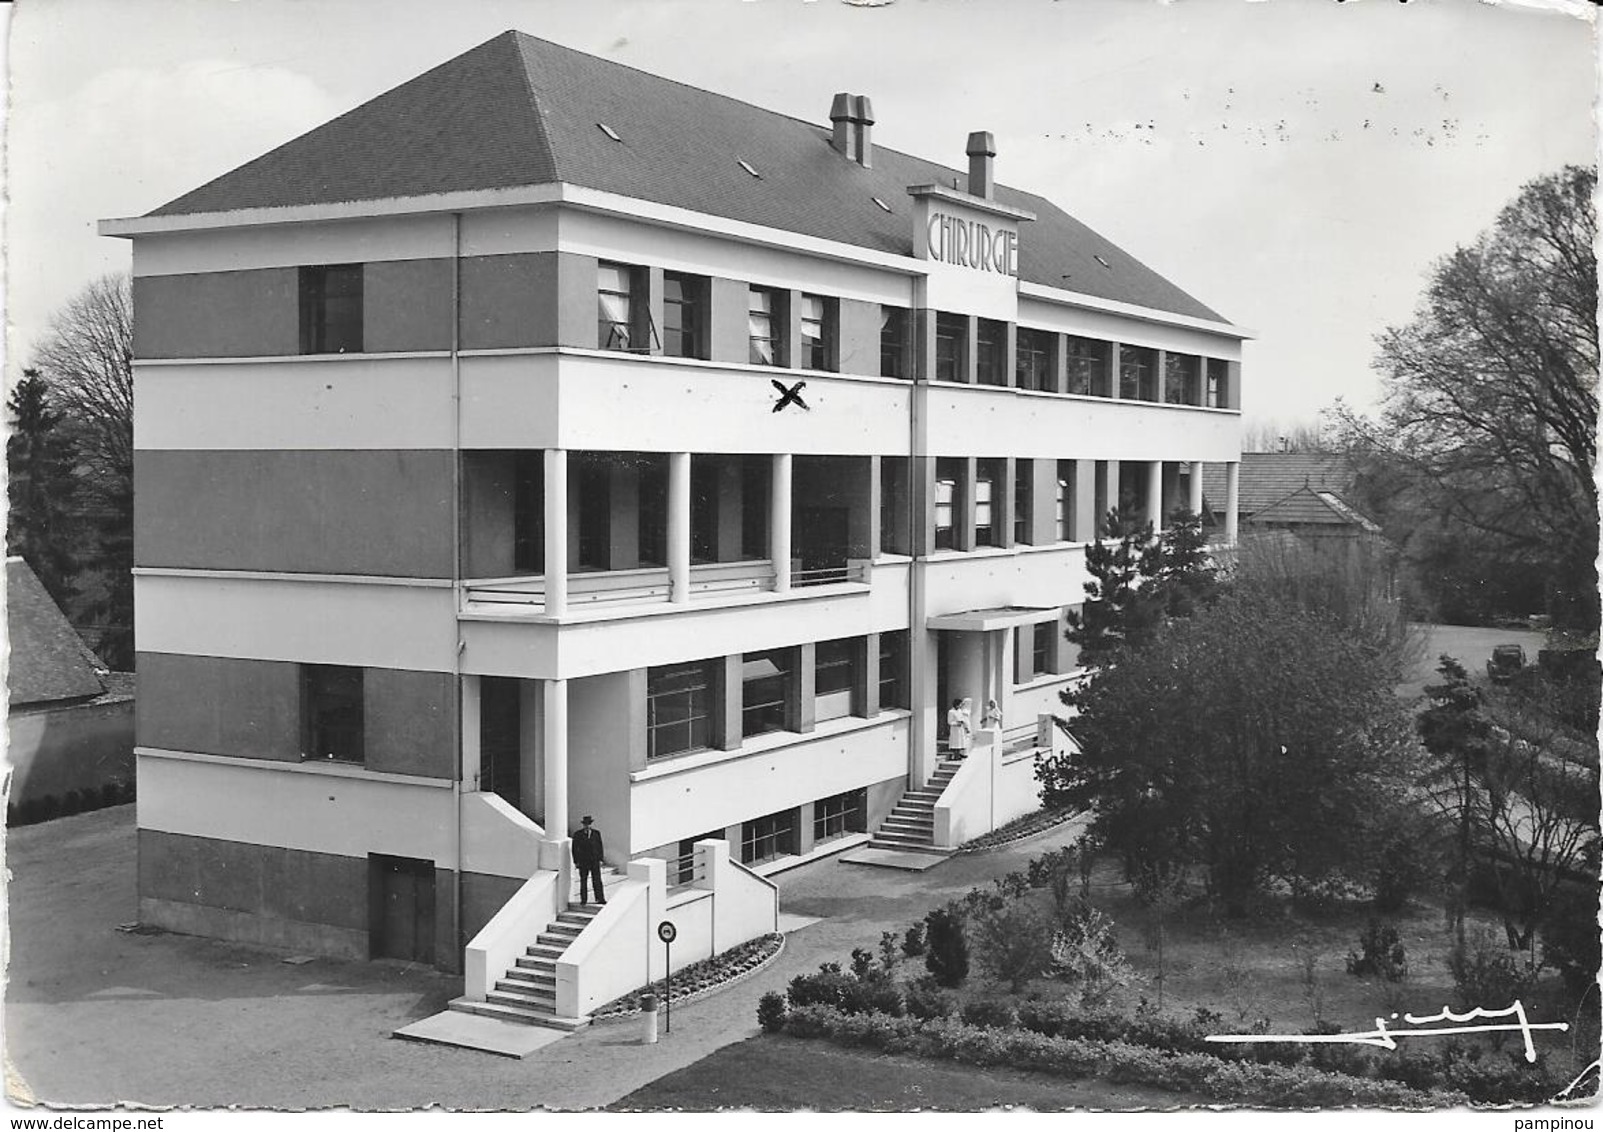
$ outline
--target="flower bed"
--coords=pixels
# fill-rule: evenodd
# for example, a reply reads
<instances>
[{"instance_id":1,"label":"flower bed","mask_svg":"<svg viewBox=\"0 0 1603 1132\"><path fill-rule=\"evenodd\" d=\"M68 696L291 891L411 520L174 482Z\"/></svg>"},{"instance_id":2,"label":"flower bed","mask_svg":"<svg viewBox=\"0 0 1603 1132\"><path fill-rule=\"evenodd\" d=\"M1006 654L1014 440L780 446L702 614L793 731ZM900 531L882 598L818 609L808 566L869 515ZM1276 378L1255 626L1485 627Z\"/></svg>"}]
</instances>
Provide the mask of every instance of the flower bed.
<instances>
[{"instance_id":1,"label":"flower bed","mask_svg":"<svg viewBox=\"0 0 1603 1132\"><path fill-rule=\"evenodd\" d=\"M1084 811L1064 809L1042 810L1022 816L964 844L957 849L955 853L962 854L984 852L1004 847L1046 831L1080 816Z\"/></svg>"},{"instance_id":2,"label":"flower bed","mask_svg":"<svg viewBox=\"0 0 1603 1132\"><path fill-rule=\"evenodd\" d=\"M784 936L779 933L772 933L746 942L710 958L690 965L672 975L672 1000L666 998L666 979L640 988L616 999L592 1012L592 1019L631 1017L641 1011L640 998L647 993L655 995L659 1003L680 1004L705 995L757 972L772 963L784 949Z\"/></svg>"}]
</instances>

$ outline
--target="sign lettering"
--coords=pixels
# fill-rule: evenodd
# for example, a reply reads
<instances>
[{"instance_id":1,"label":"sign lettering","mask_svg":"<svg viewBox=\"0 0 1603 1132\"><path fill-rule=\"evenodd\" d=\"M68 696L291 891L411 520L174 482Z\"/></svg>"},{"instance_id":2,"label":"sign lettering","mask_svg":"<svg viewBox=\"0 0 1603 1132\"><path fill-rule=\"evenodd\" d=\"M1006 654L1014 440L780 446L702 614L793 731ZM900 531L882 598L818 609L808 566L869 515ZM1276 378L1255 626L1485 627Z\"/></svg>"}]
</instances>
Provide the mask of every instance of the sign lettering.
<instances>
[{"instance_id":1,"label":"sign lettering","mask_svg":"<svg viewBox=\"0 0 1603 1132\"><path fill-rule=\"evenodd\" d=\"M932 212L928 223L927 236L928 256L933 261L1006 275L1015 275L1017 268L1017 233L1009 230L993 230L982 221L966 221L946 213Z\"/></svg>"}]
</instances>

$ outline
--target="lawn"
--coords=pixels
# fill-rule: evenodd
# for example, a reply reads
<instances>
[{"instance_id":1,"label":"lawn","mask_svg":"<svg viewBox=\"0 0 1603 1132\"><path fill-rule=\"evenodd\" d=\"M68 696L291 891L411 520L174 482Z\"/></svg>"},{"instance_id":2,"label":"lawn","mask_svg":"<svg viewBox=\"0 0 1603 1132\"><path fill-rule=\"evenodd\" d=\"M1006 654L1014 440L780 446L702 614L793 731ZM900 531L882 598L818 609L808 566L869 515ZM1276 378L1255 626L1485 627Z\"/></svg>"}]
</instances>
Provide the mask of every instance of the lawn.
<instances>
[{"instance_id":1,"label":"lawn","mask_svg":"<svg viewBox=\"0 0 1603 1132\"><path fill-rule=\"evenodd\" d=\"M874 1053L778 1035L764 1035L725 1047L690 1066L662 1078L608 1106L613 1111L675 1110L710 1111L725 1108L750 1108L773 1112L806 1109L833 1111L976 1111L999 1108L1057 1111L1076 1108L1115 1111L1173 1108L1208 1102L1172 1092L1092 1079L1069 1081L1015 1070L978 1068Z\"/></svg>"}]
</instances>

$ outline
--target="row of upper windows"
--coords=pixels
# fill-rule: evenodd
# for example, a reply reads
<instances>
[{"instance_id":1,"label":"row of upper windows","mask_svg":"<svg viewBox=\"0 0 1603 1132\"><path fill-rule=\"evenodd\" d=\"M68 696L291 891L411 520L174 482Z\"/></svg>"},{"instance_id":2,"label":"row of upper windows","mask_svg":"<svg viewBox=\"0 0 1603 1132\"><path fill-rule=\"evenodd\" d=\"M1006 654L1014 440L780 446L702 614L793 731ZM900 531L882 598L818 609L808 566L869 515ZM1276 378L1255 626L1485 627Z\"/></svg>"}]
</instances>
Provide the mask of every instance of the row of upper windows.
<instances>
[{"instance_id":1,"label":"row of upper windows","mask_svg":"<svg viewBox=\"0 0 1603 1132\"><path fill-rule=\"evenodd\" d=\"M1219 359L1126 345L1021 326L1016 328L1012 374L1007 371L1007 323L938 311L935 326L934 379L978 384L1207 407L1229 407L1229 363ZM662 327L654 326L646 296L647 271L637 266L602 262L597 267L597 348L698 359L711 358L710 278L671 272L662 274ZM746 309L749 364L823 371L839 371L839 299L751 285ZM363 350L363 264L303 266L299 271L300 349L305 354L355 353ZM883 304L879 309L880 376L903 379L910 378L911 310ZM793 345L789 332L791 301L797 302L798 338Z\"/></svg>"}]
</instances>

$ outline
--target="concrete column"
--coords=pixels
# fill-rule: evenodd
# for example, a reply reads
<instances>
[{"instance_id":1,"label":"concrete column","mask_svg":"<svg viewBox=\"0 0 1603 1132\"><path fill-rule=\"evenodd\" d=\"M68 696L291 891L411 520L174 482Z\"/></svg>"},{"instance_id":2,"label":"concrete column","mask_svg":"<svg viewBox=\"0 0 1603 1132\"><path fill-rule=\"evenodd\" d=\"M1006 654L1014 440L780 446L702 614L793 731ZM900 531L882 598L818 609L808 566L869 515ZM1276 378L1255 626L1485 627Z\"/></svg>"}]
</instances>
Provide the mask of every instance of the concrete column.
<instances>
[{"instance_id":1,"label":"concrete column","mask_svg":"<svg viewBox=\"0 0 1603 1132\"><path fill-rule=\"evenodd\" d=\"M545 794L544 826L549 837L566 837L568 829L568 683L564 678L544 681L543 739Z\"/></svg>"},{"instance_id":2,"label":"concrete column","mask_svg":"<svg viewBox=\"0 0 1603 1132\"><path fill-rule=\"evenodd\" d=\"M795 697L796 712L794 729L799 733L811 733L816 727L816 642L805 642L797 647L795 654L795 668L790 678L791 690Z\"/></svg>"},{"instance_id":3,"label":"concrete column","mask_svg":"<svg viewBox=\"0 0 1603 1132\"><path fill-rule=\"evenodd\" d=\"M954 516L956 550L969 551L975 549L977 458L969 457L963 460L963 470L958 488L958 505ZM995 518L993 493L993 525Z\"/></svg>"},{"instance_id":4,"label":"concrete column","mask_svg":"<svg viewBox=\"0 0 1603 1132\"><path fill-rule=\"evenodd\" d=\"M1082 543L1095 541L1099 520L1096 503L1096 481L1098 462L1093 460L1077 460L1075 464L1075 472L1072 487L1074 494L1074 503L1071 541Z\"/></svg>"},{"instance_id":5,"label":"concrete column","mask_svg":"<svg viewBox=\"0 0 1603 1132\"><path fill-rule=\"evenodd\" d=\"M978 328L978 317L971 315L965 317L966 327L963 355L958 364L959 381L972 385L977 384Z\"/></svg>"},{"instance_id":6,"label":"concrete column","mask_svg":"<svg viewBox=\"0 0 1603 1132\"><path fill-rule=\"evenodd\" d=\"M481 677L476 675L462 675L460 688L461 756L460 778L465 790L478 791L482 760L481 725Z\"/></svg>"},{"instance_id":7,"label":"concrete column","mask_svg":"<svg viewBox=\"0 0 1603 1132\"><path fill-rule=\"evenodd\" d=\"M1150 461L1148 465L1147 476L1146 505L1148 517L1151 522L1154 535L1161 532L1163 524L1163 461Z\"/></svg>"},{"instance_id":8,"label":"concrete column","mask_svg":"<svg viewBox=\"0 0 1603 1132\"><path fill-rule=\"evenodd\" d=\"M880 667L881 638L879 633L869 633L863 640L860 656L862 662L859 668L858 686L860 690L859 709L858 714L866 718L872 718L880 712L882 706L879 701L881 672Z\"/></svg>"},{"instance_id":9,"label":"concrete column","mask_svg":"<svg viewBox=\"0 0 1603 1132\"><path fill-rule=\"evenodd\" d=\"M673 452L668 454L668 496L667 551L671 603L688 603L690 592L691 523L691 454L687 452Z\"/></svg>"},{"instance_id":10,"label":"concrete column","mask_svg":"<svg viewBox=\"0 0 1603 1132\"><path fill-rule=\"evenodd\" d=\"M568 500L567 451L562 449L547 449L544 453L544 510L545 612L551 616L561 616L565 611L567 596L568 530L567 504Z\"/></svg>"},{"instance_id":11,"label":"concrete column","mask_svg":"<svg viewBox=\"0 0 1603 1132\"><path fill-rule=\"evenodd\" d=\"M1120 381L1120 344L1116 342L1109 343L1108 356L1107 385L1109 398L1115 400L1120 399Z\"/></svg>"},{"instance_id":12,"label":"concrete column","mask_svg":"<svg viewBox=\"0 0 1603 1132\"><path fill-rule=\"evenodd\" d=\"M770 481L770 556L775 572L775 591L783 593L791 589L791 513L793 458L790 453L775 453L773 459Z\"/></svg>"},{"instance_id":13,"label":"concrete column","mask_svg":"<svg viewBox=\"0 0 1603 1132\"><path fill-rule=\"evenodd\" d=\"M1202 462L1193 460L1190 464L1190 475L1188 481L1188 510L1197 515L1201 514L1203 503L1203 466Z\"/></svg>"},{"instance_id":14,"label":"concrete column","mask_svg":"<svg viewBox=\"0 0 1603 1132\"><path fill-rule=\"evenodd\" d=\"M1167 403L1167 351L1158 348L1155 352L1155 376L1154 387L1156 403Z\"/></svg>"},{"instance_id":15,"label":"concrete column","mask_svg":"<svg viewBox=\"0 0 1603 1132\"><path fill-rule=\"evenodd\" d=\"M1238 539L1239 517L1239 477L1240 461L1226 463L1225 539L1228 544L1235 544Z\"/></svg>"},{"instance_id":16,"label":"concrete column","mask_svg":"<svg viewBox=\"0 0 1603 1132\"><path fill-rule=\"evenodd\" d=\"M1007 387L1016 387L1018 383L1017 378L1017 323L1009 322L1004 325L1002 357L1001 361L1002 373L1002 384Z\"/></svg>"},{"instance_id":17,"label":"concrete column","mask_svg":"<svg viewBox=\"0 0 1603 1132\"><path fill-rule=\"evenodd\" d=\"M1016 541L1014 535L1016 512L1016 482L1018 471L1016 458L1009 456L1000 461L1001 474L1000 482L993 483L993 528L995 545L1006 548L1014 546Z\"/></svg>"},{"instance_id":18,"label":"concrete column","mask_svg":"<svg viewBox=\"0 0 1603 1132\"><path fill-rule=\"evenodd\" d=\"M1225 364L1226 372L1221 393L1221 402L1223 406L1231 409L1238 410L1242 409L1241 363L1232 361Z\"/></svg>"},{"instance_id":19,"label":"concrete column","mask_svg":"<svg viewBox=\"0 0 1603 1132\"><path fill-rule=\"evenodd\" d=\"M519 698L519 741L520 787L519 808L527 815L535 819L544 814L545 784L542 772L543 760L543 714L541 708L541 685L539 681L525 679L518 682ZM561 837L566 835L567 830L546 828L547 837Z\"/></svg>"},{"instance_id":20,"label":"concrete column","mask_svg":"<svg viewBox=\"0 0 1603 1132\"><path fill-rule=\"evenodd\" d=\"M743 657L740 653L724 655L713 710L721 714L714 716L718 731L713 737L713 745L722 750L738 750L743 738Z\"/></svg>"},{"instance_id":21,"label":"concrete column","mask_svg":"<svg viewBox=\"0 0 1603 1132\"><path fill-rule=\"evenodd\" d=\"M883 472L883 457L871 455L868 459L867 543L865 556L871 560L878 558L882 551L884 536L882 529L886 484Z\"/></svg>"},{"instance_id":22,"label":"concrete column","mask_svg":"<svg viewBox=\"0 0 1603 1132\"><path fill-rule=\"evenodd\" d=\"M1067 347L1067 337L1064 333L1052 334L1053 352L1052 363L1053 371L1051 390L1059 394L1068 392Z\"/></svg>"}]
</instances>

